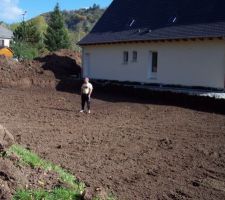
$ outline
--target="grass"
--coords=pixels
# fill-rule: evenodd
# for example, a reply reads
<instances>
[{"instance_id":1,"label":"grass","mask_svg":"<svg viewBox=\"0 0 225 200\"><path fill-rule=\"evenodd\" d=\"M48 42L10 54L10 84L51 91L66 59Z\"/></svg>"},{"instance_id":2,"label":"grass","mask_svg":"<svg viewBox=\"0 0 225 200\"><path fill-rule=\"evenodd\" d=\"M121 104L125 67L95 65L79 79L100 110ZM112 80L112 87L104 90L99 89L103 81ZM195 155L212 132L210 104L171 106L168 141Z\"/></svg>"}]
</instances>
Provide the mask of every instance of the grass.
<instances>
[{"instance_id":1,"label":"grass","mask_svg":"<svg viewBox=\"0 0 225 200\"><path fill-rule=\"evenodd\" d=\"M18 145L14 145L8 150L7 155L13 154L17 155L20 159L20 161L22 164L30 166L32 168L41 168L47 171L52 171L56 172L59 176L60 180L68 185L68 188L55 188L50 191L46 191L42 189L36 190L18 190L15 194L13 198L13 200L79 200L81 199L81 195L84 193L85 189L85 184L77 181L75 177L71 174L59 166L56 165L52 163L42 159L36 154ZM108 200L115 200L116 198L111 195L109 195L107 199ZM101 199L97 197L92 200L101 200Z\"/></svg>"},{"instance_id":2,"label":"grass","mask_svg":"<svg viewBox=\"0 0 225 200\"><path fill-rule=\"evenodd\" d=\"M76 200L80 199L80 196L75 192L71 190L63 188L56 188L49 192L44 190L23 190L17 191L13 198L13 200Z\"/></svg>"},{"instance_id":3,"label":"grass","mask_svg":"<svg viewBox=\"0 0 225 200\"><path fill-rule=\"evenodd\" d=\"M80 199L81 194L83 194L85 187L84 183L82 183L78 182L74 176L65 170L60 167L42 159L39 156L32 152L18 145L13 145L6 154L14 154L18 156L21 160L22 164L28 165L29 166L33 168L41 168L47 171L53 171L57 173L62 182L66 183L68 186L68 188L56 188L51 191L37 190L23 190L17 191L17 192L14 197L14 200L68 200L75 200Z\"/></svg>"}]
</instances>

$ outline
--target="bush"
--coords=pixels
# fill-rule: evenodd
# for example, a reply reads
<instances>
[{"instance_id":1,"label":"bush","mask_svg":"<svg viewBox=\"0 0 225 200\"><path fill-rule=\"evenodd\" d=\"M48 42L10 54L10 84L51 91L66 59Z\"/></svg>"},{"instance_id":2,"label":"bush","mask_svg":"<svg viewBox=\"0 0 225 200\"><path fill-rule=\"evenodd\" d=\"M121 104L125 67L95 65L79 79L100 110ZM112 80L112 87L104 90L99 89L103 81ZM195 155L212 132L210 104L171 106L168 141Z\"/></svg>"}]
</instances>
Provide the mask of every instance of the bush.
<instances>
[{"instance_id":1,"label":"bush","mask_svg":"<svg viewBox=\"0 0 225 200\"><path fill-rule=\"evenodd\" d=\"M12 47L14 54L14 56L19 59L24 59L31 60L38 56L39 54L38 48L31 45L27 43L23 42L17 42L13 44L12 43Z\"/></svg>"}]
</instances>

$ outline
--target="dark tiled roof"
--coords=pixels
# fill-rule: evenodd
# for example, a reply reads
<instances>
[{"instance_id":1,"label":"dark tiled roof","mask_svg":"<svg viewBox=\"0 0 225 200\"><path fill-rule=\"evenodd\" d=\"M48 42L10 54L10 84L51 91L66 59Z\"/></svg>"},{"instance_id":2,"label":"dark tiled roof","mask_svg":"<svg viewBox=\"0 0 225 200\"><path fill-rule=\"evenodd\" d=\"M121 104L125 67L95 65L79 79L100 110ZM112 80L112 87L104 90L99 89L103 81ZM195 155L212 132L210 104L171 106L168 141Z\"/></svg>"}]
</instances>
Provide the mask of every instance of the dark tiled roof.
<instances>
[{"instance_id":1,"label":"dark tiled roof","mask_svg":"<svg viewBox=\"0 0 225 200\"><path fill-rule=\"evenodd\" d=\"M208 37L225 37L225 0L114 0L113 2L102 17L98 22L90 33L78 43L81 45L90 44L96 44L117 42L138 41L154 40L175 39L201 38Z\"/></svg>"},{"instance_id":2,"label":"dark tiled roof","mask_svg":"<svg viewBox=\"0 0 225 200\"><path fill-rule=\"evenodd\" d=\"M7 39L11 39L13 36L13 32L10 30L0 25L0 38Z\"/></svg>"}]
</instances>

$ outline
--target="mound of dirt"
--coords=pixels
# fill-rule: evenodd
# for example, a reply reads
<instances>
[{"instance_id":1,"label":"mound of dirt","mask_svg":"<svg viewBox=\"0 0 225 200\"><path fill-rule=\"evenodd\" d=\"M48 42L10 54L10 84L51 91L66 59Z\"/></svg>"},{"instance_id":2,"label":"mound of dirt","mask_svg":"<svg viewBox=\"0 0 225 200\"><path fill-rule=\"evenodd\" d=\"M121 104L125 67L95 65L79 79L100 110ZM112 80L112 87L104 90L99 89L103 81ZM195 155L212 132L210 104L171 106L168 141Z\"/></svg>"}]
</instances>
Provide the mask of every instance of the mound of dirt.
<instances>
[{"instance_id":1,"label":"mound of dirt","mask_svg":"<svg viewBox=\"0 0 225 200\"><path fill-rule=\"evenodd\" d=\"M79 76L81 72L81 68L80 65L81 61L81 57L79 53L74 52L70 50L60 50L60 51L49 54L44 55L32 61L24 61L20 62L4 57L0 57L0 86L4 87L29 88L33 87L48 88L55 88L59 82L61 78L68 76L74 75Z\"/></svg>"},{"instance_id":2,"label":"mound of dirt","mask_svg":"<svg viewBox=\"0 0 225 200\"><path fill-rule=\"evenodd\" d=\"M5 87L29 88L32 87L32 86L46 88L54 88L56 85L56 79L54 75L51 71L47 71L43 69L40 65L34 61L30 61L18 62L8 58L2 57L0 59L0 86Z\"/></svg>"},{"instance_id":3,"label":"mound of dirt","mask_svg":"<svg viewBox=\"0 0 225 200\"><path fill-rule=\"evenodd\" d=\"M41 63L43 69L45 70L49 70L53 72L57 78L60 78L65 76L76 75L78 76L81 72L81 66L80 68L81 62L81 55L80 53L65 49L63 49L61 50L56 52L50 53L52 54L43 55L40 57L35 59L36 61Z\"/></svg>"}]
</instances>

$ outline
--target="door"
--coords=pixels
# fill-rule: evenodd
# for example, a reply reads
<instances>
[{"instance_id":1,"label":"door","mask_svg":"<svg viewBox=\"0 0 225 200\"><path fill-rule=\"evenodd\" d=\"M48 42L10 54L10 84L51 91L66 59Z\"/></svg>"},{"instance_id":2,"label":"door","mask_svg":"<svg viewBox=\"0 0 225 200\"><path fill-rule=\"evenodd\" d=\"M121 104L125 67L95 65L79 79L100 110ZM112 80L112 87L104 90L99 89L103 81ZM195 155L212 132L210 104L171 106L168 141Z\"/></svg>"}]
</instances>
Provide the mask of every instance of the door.
<instances>
[{"instance_id":1,"label":"door","mask_svg":"<svg viewBox=\"0 0 225 200\"><path fill-rule=\"evenodd\" d=\"M149 62L148 61L147 77L149 79L157 79L158 65L158 53L156 52L150 51L149 54L149 60L148 58Z\"/></svg>"},{"instance_id":2,"label":"door","mask_svg":"<svg viewBox=\"0 0 225 200\"><path fill-rule=\"evenodd\" d=\"M90 77L90 53L85 53L84 58L84 63L83 76L86 77Z\"/></svg>"}]
</instances>

